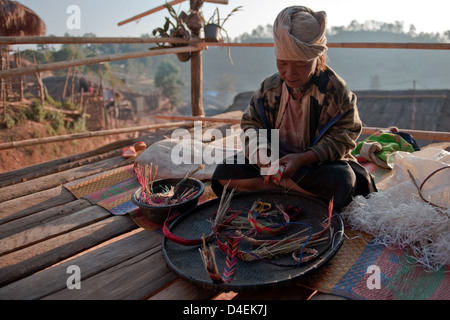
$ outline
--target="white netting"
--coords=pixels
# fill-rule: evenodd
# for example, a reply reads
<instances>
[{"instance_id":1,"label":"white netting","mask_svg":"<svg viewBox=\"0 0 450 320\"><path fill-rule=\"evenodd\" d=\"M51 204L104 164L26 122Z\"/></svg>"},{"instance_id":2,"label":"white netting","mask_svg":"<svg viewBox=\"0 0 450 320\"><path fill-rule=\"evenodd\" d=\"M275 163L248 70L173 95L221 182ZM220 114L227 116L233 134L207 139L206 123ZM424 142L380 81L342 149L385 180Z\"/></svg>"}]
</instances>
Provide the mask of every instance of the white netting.
<instances>
[{"instance_id":1,"label":"white netting","mask_svg":"<svg viewBox=\"0 0 450 320\"><path fill-rule=\"evenodd\" d=\"M450 170L441 170L428 179L422 189L422 194L426 200L445 208L438 208L425 202L419 195L418 189L411 179L408 170L416 181L418 187L431 174L438 169L450 165L450 153L439 149L433 149L416 152L411 154L402 152L393 153L394 168L390 176L379 184L379 192L371 194L368 198L358 197L343 211L343 217L352 228L366 232L375 236L375 242L389 247L404 248L419 263L432 270L438 270L450 261Z\"/></svg>"}]
</instances>

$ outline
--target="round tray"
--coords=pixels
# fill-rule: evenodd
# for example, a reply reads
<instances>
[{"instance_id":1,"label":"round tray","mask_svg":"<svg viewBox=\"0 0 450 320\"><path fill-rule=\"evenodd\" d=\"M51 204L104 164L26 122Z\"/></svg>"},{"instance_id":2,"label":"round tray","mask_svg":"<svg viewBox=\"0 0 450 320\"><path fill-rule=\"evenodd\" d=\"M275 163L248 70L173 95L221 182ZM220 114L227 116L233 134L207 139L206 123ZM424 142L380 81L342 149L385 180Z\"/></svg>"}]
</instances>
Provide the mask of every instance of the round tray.
<instances>
[{"instance_id":1,"label":"round tray","mask_svg":"<svg viewBox=\"0 0 450 320\"><path fill-rule=\"evenodd\" d=\"M270 261L279 264L289 265L292 267L282 267L260 260L250 262L238 260L235 273L231 281L227 283L213 283L205 269L199 251L200 246L184 246L176 243L167 238L163 239L162 252L167 264L176 274L185 279L207 288L212 288L220 290L242 290L286 284L299 278L315 270L332 258L343 243L344 224L338 212L333 212L331 226L332 234L328 241L314 247L319 253L317 257L307 262L296 265L291 256L277 258ZM230 208L240 210L249 209L256 200L282 205L286 207L290 205L301 207L301 213L297 221L310 225L313 233L323 230L322 224L328 217L328 205L318 199L297 193L271 192L259 192L237 193L232 198ZM218 209L220 198L203 203L179 217L168 227L172 234L185 239L200 239L203 235L207 237L211 232L210 218ZM216 246L215 253L219 273L222 274L225 264L226 254ZM209 242L215 245L217 239L213 236Z\"/></svg>"}]
</instances>

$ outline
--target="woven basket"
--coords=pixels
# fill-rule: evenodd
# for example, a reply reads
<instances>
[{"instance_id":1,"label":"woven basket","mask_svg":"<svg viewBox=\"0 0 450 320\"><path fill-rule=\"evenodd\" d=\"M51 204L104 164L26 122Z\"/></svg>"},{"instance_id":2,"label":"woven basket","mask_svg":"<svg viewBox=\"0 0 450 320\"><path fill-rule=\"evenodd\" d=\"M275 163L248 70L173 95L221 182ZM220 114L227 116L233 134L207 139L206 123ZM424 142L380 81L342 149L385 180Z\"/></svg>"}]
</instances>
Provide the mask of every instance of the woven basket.
<instances>
[{"instance_id":1,"label":"woven basket","mask_svg":"<svg viewBox=\"0 0 450 320\"><path fill-rule=\"evenodd\" d=\"M333 212L331 225L332 233L326 242L315 247L320 252L317 258L294 267L282 267L260 260L250 262L239 260L236 267L236 271L231 281L227 283L213 283L204 268L199 251L199 246L184 246L176 243L165 237L163 243L163 255L169 267L177 274L183 278L204 287L222 290L244 290L270 286L276 286L289 283L307 274L316 270L331 258L335 254L342 244L344 227L343 221L338 213ZM323 230L323 223L328 217L328 204L317 199L296 193L256 192L234 194L229 208L239 210L249 210L253 203L258 200L287 207L291 205L302 208L298 221L311 226L313 233ZM210 220L218 209L220 197L204 203L191 210L178 218L170 225L169 229L173 235L186 239L197 239L208 236L212 230ZM215 251L218 268L221 273L225 265L226 254L216 247ZM291 256L277 258L271 261L280 264L294 264ZM211 237L211 243L215 244L215 237ZM283 234L277 236L283 237ZM250 248L242 248L246 250Z\"/></svg>"}]
</instances>

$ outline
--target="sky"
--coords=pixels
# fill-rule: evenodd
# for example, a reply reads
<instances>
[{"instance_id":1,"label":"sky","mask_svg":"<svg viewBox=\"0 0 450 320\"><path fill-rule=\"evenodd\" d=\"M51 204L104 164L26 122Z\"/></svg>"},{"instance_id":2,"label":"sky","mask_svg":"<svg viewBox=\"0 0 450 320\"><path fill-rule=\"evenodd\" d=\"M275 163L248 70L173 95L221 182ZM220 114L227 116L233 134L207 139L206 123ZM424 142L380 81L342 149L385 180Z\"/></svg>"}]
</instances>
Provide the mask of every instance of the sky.
<instances>
[{"instance_id":1,"label":"sky","mask_svg":"<svg viewBox=\"0 0 450 320\"><path fill-rule=\"evenodd\" d=\"M233 9L238 6L243 6L242 10L234 14L227 22L225 27L230 37L234 38L246 32L250 32L258 26L272 24L277 15L283 8L293 5L304 5L315 11L326 11L328 19L328 27L335 26L348 26L353 19L361 23L370 20L391 23L398 21L404 23L405 32L408 32L410 24L414 24L417 33L424 32L443 32L450 29L450 20L448 16L450 9L450 0L339 0L305 0L301 1L281 0L229 0L228 5L205 3L203 9L205 18L209 18L217 6L222 16L226 16ZM151 34L152 30L163 25L167 14L166 9L118 27L119 22L164 4L165 0L18 0L18 2L30 8L44 20L47 28L47 35L63 36L66 32L71 36L80 36L89 32L102 37L121 36L138 37L146 33ZM189 0L173 7L177 10L183 10L187 12L189 8ZM69 9L73 4L79 8L79 14ZM75 14L80 20L73 20Z\"/></svg>"}]
</instances>

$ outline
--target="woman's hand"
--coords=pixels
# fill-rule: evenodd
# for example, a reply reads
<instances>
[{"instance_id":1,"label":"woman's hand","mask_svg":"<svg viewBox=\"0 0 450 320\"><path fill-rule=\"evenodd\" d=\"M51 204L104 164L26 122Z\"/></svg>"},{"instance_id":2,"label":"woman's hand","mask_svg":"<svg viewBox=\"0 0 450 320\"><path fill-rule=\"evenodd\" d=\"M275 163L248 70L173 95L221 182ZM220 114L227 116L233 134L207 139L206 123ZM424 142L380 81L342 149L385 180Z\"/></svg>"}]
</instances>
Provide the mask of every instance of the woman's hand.
<instances>
[{"instance_id":1,"label":"woman's hand","mask_svg":"<svg viewBox=\"0 0 450 320\"><path fill-rule=\"evenodd\" d=\"M308 150L308 151L300 153L295 153L289 154L283 157L279 160L279 164L285 166L283 174L283 178L290 178L303 166L312 164L317 163L319 159L316 153L312 150Z\"/></svg>"}]
</instances>

